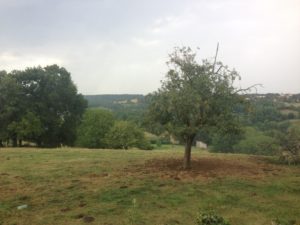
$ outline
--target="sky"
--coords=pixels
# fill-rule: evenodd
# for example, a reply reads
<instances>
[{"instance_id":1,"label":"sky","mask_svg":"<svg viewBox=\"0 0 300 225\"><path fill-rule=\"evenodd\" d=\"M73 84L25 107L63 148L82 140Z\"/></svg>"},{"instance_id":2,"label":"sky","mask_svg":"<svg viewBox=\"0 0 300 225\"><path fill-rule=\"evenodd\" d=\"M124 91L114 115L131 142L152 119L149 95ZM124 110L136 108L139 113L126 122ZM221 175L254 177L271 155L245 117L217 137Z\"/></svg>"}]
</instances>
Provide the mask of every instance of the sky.
<instances>
[{"instance_id":1,"label":"sky","mask_svg":"<svg viewBox=\"0 0 300 225\"><path fill-rule=\"evenodd\" d=\"M213 59L218 41L220 45L218 58L225 64L237 70L242 78L238 86L245 87L258 83L263 84L263 88L258 88L258 92L263 93L271 92L282 93L300 93L300 0L150 0L0 0L0 70L24 69L28 67L56 64L64 67L72 74L72 78L80 93L87 94L147 94L158 89L168 69L166 63L168 56L176 46L189 46L196 50L199 61L204 58Z\"/></svg>"}]
</instances>

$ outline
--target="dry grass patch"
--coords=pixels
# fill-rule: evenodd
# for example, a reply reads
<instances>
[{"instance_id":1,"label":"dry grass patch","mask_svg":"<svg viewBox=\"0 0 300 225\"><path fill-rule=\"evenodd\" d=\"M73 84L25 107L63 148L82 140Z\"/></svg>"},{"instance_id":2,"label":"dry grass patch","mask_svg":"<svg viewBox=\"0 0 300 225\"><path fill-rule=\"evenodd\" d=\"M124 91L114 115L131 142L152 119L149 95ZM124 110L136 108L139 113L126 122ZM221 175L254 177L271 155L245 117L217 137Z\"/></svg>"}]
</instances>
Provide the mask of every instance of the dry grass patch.
<instances>
[{"instance_id":1,"label":"dry grass patch","mask_svg":"<svg viewBox=\"0 0 300 225\"><path fill-rule=\"evenodd\" d=\"M135 164L128 167L123 171L128 175L142 177L148 175L159 177L163 179L174 178L172 179L185 181L194 180L203 180L229 177L247 179L263 179L269 176L279 176L286 168L280 165L272 164L263 157L252 157L224 156L220 157L205 155L202 156L194 157L192 161L192 168L189 170L184 170L182 166L182 158L177 157L169 158L158 158L146 160L143 164Z\"/></svg>"}]
</instances>

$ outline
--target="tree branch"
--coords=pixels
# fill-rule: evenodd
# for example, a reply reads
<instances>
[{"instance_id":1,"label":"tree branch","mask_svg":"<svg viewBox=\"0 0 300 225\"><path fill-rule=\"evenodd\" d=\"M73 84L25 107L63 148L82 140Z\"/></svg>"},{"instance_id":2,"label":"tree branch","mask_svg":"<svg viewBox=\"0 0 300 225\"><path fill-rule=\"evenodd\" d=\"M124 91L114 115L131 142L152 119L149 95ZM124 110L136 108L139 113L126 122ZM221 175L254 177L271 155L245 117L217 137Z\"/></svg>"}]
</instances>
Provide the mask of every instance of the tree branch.
<instances>
[{"instance_id":1,"label":"tree branch","mask_svg":"<svg viewBox=\"0 0 300 225\"><path fill-rule=\"evenodd\" d=\"M255 88L256 89L256 93L257 91L257 86L263 87L263 85L261 84L253 84L255 85L251 85L250 87L244 89L240 89L234 92L234 94L241 92L245 92L251 90L253 88Z\"/></svg>"},{"instance_id":2,"label":"tree branch","mask_svg":"<svg viewBox=\"0 0 300 225\"><path fill-rule=\"evenodd\" d=\"M214 74L216 62L217 61L217 57L219 48L219 43L218 41L216 51L214 59L213 68L213 72L212 70L213 74Z\"/></svg>"},{"instance_id":3,"label":"tree branch","mask_svg":"<svg viewBox=\"0 0 300 225\"><path fill-rule=\"evenodd\" d=\"M225 66L221 65L216 72L216 74L218 74L220 70Z\"/></svg>"}]
</instances>

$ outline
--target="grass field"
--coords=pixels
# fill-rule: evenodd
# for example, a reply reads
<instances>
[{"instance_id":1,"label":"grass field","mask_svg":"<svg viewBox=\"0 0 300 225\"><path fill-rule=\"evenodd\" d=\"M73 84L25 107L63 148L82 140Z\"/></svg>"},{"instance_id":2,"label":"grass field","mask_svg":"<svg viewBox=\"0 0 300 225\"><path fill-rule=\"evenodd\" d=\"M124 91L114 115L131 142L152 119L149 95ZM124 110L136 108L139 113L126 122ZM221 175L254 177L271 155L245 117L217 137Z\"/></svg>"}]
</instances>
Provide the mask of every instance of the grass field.
<instances>
[{"instance_id":1,"label":"grass field","mask_svg":"<svg viewBox=\"0 0 300 225\"><path fill-rule=\"evenodd\" d=\"M64 148L60 149L0 149L0 225L49 225L86 224L117 225L133 224L158 225L162 224L171 225L183 224L188 225L195 224L195 218L200 210L213 209L235 225L253 225L272 224L271 221L277 218L287 221L294 220L295 224L300 224L300 166L286 166L273 163L271 158L241 155L210 154L199 150L193 150L193 169L189 171L181 171L181 158L184 152L180 149L169 149L149 151L133 150L126 151L118 150L93 150ZM18 211L17 207L25 204L29 207Z\"/></svg>"}]
</instances>

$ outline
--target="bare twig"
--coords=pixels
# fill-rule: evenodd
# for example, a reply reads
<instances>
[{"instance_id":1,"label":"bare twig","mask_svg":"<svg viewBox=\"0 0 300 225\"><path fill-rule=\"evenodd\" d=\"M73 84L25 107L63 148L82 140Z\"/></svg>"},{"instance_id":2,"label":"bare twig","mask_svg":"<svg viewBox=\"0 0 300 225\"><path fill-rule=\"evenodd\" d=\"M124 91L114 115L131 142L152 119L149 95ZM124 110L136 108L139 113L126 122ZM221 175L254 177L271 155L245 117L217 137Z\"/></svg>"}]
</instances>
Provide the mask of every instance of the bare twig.
<instances>
[{"instance_id":1,"label":"bare twig","mask_svg":"<svg viewBox=\"0 0 300 225\"><path fill-rule=\"evenodd\" d=\"M253 85L252 85L244 89L240 89L233 93L235 94L241 92L245 92L250 90L254 88L256 89L256 93L257 91L257 86L262 87L264 86L261 84L255 84Z\"/></svg>"},{"instance_id":2,"label":"bare twig","mask_svg":"<svg viewBox=\"0 0 300 225\"><path fill-rule=\"evenodd\" d=\"M214 59L213 68L213 72L212 70L213 74L215 70L215 66L216 64L217 58L219 47L219 43L218 41L216 51Z\"/></svg>"},{"instance_id":3,"label":"bare twig","mask_svg":"<svg viewBox=\"0 0 300 225\"><path fill-rule=\"evenodd\" d=\"M221 65L216 72L216 74L218 74L220 70L225 66Z\"/></svg>"}]
</instances>

